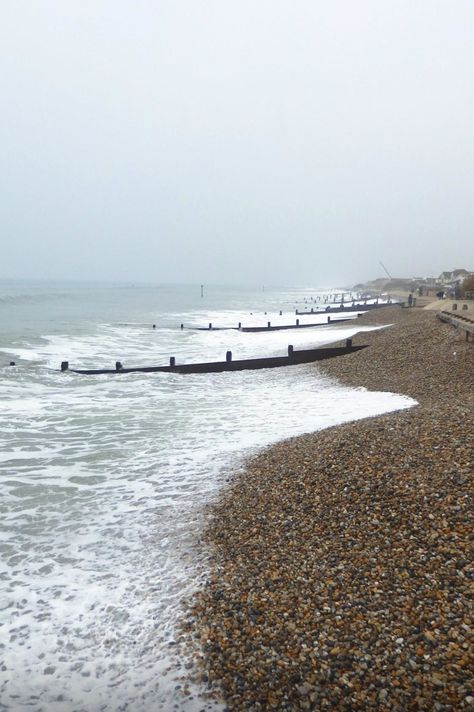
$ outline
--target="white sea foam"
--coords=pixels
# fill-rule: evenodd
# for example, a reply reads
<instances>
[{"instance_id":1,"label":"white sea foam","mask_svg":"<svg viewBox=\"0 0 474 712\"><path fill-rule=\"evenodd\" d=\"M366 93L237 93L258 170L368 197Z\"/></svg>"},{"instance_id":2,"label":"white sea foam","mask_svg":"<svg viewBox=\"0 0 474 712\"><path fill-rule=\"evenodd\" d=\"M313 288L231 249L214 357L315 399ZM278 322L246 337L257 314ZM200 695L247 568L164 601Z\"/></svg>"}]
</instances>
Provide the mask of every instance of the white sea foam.
<instances>
[{"instance_id":1,"label":"white sea foam","mask_svg":"<svg viewBox=\"0 0 474 712\"><path fill-rule=\"evenodd\" d=\"M242 311L213 309L163 313L161 320L177 326L153 329L146 321L101 322L59 333L44 332L29 345L5 346L4 351L17 354L22 360L18 368L3 370L0 421L0 461L2 484L0 539L0 621L2 633L0 647L0 709L69 712L170 710L174 707L191 712L206 705L197 692L192 701L181 696L173 673L166 673L171 659L181 598L196 586L200 506L213 497L229 470L255 449L282 439L342 422L412 405L413 401L398 395L342 388L317 375L314 365L256 371L194 375L156 374L90 378L57 372L61 359L77 365L102 366L118 360L135 365L159 363L173 355L186 362L222 359L229 348L237 358L285 353L289 342L299 349L352 336L358 325L253 334L230 331L204 332L178 329L182 321L201 325L213 320L220 325L243 321Z\"/></svg>"}]
</instances>

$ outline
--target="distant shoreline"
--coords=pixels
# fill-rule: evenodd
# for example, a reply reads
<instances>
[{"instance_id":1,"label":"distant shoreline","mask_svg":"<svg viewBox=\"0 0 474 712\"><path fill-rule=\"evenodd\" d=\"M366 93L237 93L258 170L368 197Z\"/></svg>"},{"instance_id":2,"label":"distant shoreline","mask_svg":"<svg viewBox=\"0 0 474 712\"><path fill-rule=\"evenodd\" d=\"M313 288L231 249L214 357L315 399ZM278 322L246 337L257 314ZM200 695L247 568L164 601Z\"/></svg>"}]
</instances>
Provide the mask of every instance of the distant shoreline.
<instances>
[{"instance_id":1,"label":"distant shoreline","mask_svg":"<svg viewBox=\"0 0 474 712\"><path fill-rule=\"evenodd\" d=\"M466 500L472 473L474 390L474 347L450 327L437 321L434 311L394 307L362 316L359 324L394 324L390 328L356 335L355 342L370 343L369 349L317 365L318 371L349 385L402 393L418 400L418 407L331 428L277 444L250 461L245 472L237 474L214 506L205 536L212 552L212 569L207 583L196 596L190 632L201 641L205 679L221 691L229 710L306 709L433 709L435 704L460 709L471 705L466 677L473 660L469 642L469 534L472 530L472 504Z\"/></svg>"}]
</instances>

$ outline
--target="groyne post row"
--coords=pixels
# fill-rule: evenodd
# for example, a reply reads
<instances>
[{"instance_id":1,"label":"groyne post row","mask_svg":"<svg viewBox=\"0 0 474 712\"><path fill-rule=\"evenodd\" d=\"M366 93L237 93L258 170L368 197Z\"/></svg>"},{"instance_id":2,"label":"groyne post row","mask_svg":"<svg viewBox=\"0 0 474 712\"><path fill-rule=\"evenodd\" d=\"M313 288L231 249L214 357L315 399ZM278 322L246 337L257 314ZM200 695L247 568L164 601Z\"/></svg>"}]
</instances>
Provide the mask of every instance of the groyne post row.
<instances>
[{"instance_id":1,"label":"groyne post row","mask_svg":"<svg viewBox=\"0 0 474 712\"><path fill-rule=\"evenodd\" d=\"M314 314L316 315L331 312L331 313L352 312L365 312L371 310L378 309L394 305L406 306L405 303L389 301L381 303L377 302L366 304L344 304L342 303L334 305L329 305L322 309L315 309L313 308L309 311L303 311L296 309L295 312L296 315L309 315ZM415 304L413 301L413 307ZM411 302L409 306L412 306Z\"/></svg>"},{"instance_id":2,"label":"groyne post row","mask_svg":"<svg viewBox=\"0 0 474 712\"><path fill-rule=\"evenodd\" d=\"M272 326L271 321L267 321L266 327L243 327L240 321L236 327L215 327L211 321L207 327L185 327L184 323L180 323L180 330L186 330L212 331L223 330L236 330L245 332L248 331L254 331L258 330L263 331L267 329L279 329L292 328L300 326L302 327L307 326L318 326L323 324L300 324L300 320L296 319L295 324ZM296 311L296 314L311 314L324 316L324 312L300 312ZM331 323L331 317L327 316L327 323ZM153 324L153 329L155 329L157 325ZM345 321L343 320L335 320L338 321Z\"/></svg>"},{"instance_id":3,"label":"groyne post row","mask_svg":"<svg viewBox=\"0 0 474 712\"><path fill-rule=\"evenodd\" d=\"M294 355L294 345L288 345L288 358L291 359ZM232 352L227 350L226 355L226 363L232 362ZM350 349L352 346L352 338L348 338L346 341L346 348ZM170 357L170 366L175 366L175 357Z\"/></svg>"},{"instance_id":4,"label":"groyne post row","mask_svg":"<svg viewBox=\"0 0 474 712\"><path fill-rule=\"evenodd\" d=\"M474 322L471 318L459 314L455 315L447 311L443 311L437 314L438 318L439 319L444 322L449 323L456 328L460 330L465 332L465 340L469 342L470 335L474 337Z\"/></svg>"},{"instance_id":5,"label":"groyne post row","mask_svg":"<svg viewBox=\"0 0 474 712\"><path fill-rule=\"evenodd\" d=\"M367 299L358 302L355 300L350 300L345 302L343 298L342 301L334 301L328 305L328 310L331 306L338 305L347 309L358 307L360 308L367 305ZM305 313L323 313L325 309L316 309L316 310L312 307L310 311ZM378 305L378 297L373 304ZM296 314L301 313L297 308L295 311ZM391 303L390 299L387 304Z\"/></svg>"},{"instance_id":6,"label":"groyne post row","mask_svg":"<svg viewBox=\"0 0 474 712\"><path fill-rule=\"evenodd\" d=\"M176 357L171 356L169 360L169 366L154 366L124 367L121 361L116 361L113 369L102 368L98 369L70 369L69 361L62 361L60 367L61 372L69 371L80 374L93 375L140 372L144 373L159 372L190 373L206 373L236 370L260 369L302 363L307 363L350 353L365 348L365 346L353 346L352 338L347 338L344 347L328 347L299 351L295 351L293 345L288 345L287 356L279 357L269 357L234 360L230 350L226 351L225 361L204 363L176 364Z\"/></svg>"}]
</instances>

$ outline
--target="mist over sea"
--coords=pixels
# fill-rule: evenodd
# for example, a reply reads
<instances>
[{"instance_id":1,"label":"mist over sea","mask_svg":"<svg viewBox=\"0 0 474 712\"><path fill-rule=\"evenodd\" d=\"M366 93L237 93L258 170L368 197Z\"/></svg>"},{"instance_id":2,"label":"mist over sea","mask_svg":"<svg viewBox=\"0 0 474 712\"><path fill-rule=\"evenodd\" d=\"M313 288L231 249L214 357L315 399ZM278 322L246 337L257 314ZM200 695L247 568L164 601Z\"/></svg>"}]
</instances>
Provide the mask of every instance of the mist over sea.
<instances>
[{"instance_id":1,"label":"mist over sea","mask_svg":"<svg viewBox=\"0 0 474 712\"><path fill-rule=\"evenodd\" d=\"M196 690L193 700L182 698L175 675L170 671L181 599L196 587L206 554L198 546L203 507L250 454L276 441L343 422L413 405L413 401L402 396L341 387L318 374L317 364L218 374L177 375L168 373L85 376L59 372L60 361L68 360L71 367L113 367L117 359L125 365L167 365L171 355L179 362L223 360L228 349L235 359L286 354L289 343L296 349L313 347L349 337L360 329L355 321L332 327L263 333L194 330L179 327L255 325L295 323L295 308L318 306L317 299L328 289L249 288L205 286L202 299L199 286L65 283L0 282L0 711L110 712L182 709L190 712L206 706ZM314 323L319 317L299 317L301 323Z\"/></svg>"}]
</instances>

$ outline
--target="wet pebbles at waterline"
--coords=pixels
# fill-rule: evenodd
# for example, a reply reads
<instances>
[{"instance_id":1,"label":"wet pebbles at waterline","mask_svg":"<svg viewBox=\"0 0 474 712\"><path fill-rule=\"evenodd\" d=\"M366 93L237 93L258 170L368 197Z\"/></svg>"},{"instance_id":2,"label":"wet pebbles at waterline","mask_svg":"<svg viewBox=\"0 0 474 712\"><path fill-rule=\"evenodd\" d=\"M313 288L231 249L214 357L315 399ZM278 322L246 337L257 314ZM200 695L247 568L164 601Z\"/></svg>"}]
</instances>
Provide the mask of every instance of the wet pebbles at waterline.
<instances>
[{"instance_id":1,"label":"wet pebbles at waterline","mask_svg":"<svg viewBox=\"0 0 474 712\"><path fill-rule=\"evenodd\" d=\"M134 374L90 379L57 370L64 359L77 366L112 366L117 359L132 365L166 363L171 354L186 362L223 359L228 348L239 358L287 353L287 332L264 334L180 329L180 325L235 325L240 321L258 325L294 317L295 301L309 298L309 292L206 289L206 298L199 302L199 288L121 285L23 285L0 285L0 382L2 405L0 412L1 519L0 526L0 709L15 712L24 708L38 712L103 712L183 709L190 712L209 704L200 699L198 690L184 697L172 671L181 599L192 592L201 574L199 536L203 506L213 498L231 469L238 466L244 456L278 440L352 419L414 405L411 399L392 394L360 391L338 385L306 366L222 374ZM360 327L350 324L328 329L304 329L290 334L295 348L314 346L350 336Z\"/></svg>"},{"instance_id":2,"label":"wet pebbles at waterline","mask_svg":"<svg viewBox=\"0 0 474 712\"><path fill-rule=\"evenodd\" d=\"M195 597L185 628L210 688L233 710L451 710L471 709L474 703L473 624L472 508L474 379L474 350L454 329L438 322L433 312L392 310L393 327L367 336L372 348L317 366L316 370L350 383L404 392L420 400L416 408L340 426L280 443L251 460L209 511L206 539L214 558L211 577ZM377 322L381 316L370 315L362 321Z\"/></svg>"}]
</instances>

